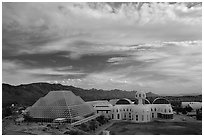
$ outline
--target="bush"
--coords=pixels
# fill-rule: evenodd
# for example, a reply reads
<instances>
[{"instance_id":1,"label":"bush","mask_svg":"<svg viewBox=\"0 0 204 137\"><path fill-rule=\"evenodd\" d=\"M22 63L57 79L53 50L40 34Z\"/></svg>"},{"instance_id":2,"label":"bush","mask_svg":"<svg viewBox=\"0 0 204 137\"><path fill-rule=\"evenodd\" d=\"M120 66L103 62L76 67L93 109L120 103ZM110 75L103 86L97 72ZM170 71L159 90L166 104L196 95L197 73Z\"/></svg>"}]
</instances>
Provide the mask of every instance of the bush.
<instances>
[{"instance_id":1,"label":"bush","mask_svg":"<svg viewBox=\"0 0 204 137\"><path fill-rule=\"evenodd\" d=\"M51 124L47 124L47 127L51 127Z\"/></svg>"},{"instance_id":2,"label":"bush","mask_svg":"<svg viewBox=\"0 0 204 137\"><path fill-rule=\"evenodd\" d=\"M189 106L187 107L185 107L185 109L187 112L191 112L193 109Z\"/></svg>"},{"instance_id":3,"label":"bush","mask_svg":"<svg viewBox=\"0 0 204 137\"><path fill-rule=\"evenodd\" d=\"M47 131L47 128L43 128L42 131Z\"/></svg>"},{"instance_id":4,"label":"bush","mask_svg":"<svg viewBox=\"0 0 204 137\"><path fill-rule=\"evenodd\" d=\"M90 129L88 125L84 123L83 123L79 126L79 130L80 129L84 131L89 131Z\"/></svg>"},{"instance_id":5,"label":"bush","mask_svg":"<svg viewBox=\"0 0 204 137\"><path fill-rule=\"evenodd\" d=\"M90 121L89 125L90 124L89 126L90 130L95 130L97 128L97 124L96 121Z\"/></svg>"},{"instance_id":6,"label":"bush","mask_svg":"<svg viewBox=\"0 0 204 137\"><path fill-rule=\"evenodd\" d=\"M95 119L101 124L105 124L106 122L105 118L106 119L103 115L100 116Z\"/></svg>"}]
</instances>

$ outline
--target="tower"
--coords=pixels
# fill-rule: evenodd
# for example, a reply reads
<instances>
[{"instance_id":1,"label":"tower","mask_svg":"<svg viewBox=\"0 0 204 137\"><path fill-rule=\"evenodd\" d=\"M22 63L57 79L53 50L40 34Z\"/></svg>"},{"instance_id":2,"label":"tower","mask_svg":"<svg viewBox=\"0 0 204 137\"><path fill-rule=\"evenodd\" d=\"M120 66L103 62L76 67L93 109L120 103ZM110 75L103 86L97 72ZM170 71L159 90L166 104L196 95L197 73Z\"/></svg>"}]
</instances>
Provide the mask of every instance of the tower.
<instances>
[{"instance_id":1,"label":"tower","mask_svg":"<svg viewBox=\"0 0 204 137\"><path fill-rule=\"evenodd\" d=\"M138 101L138 105L142 105L144 103L142 103L144 98L145 100L146 98L146 94L142 91L137 91L135 95L135 97Z\"/></svg>"}]
</instances>

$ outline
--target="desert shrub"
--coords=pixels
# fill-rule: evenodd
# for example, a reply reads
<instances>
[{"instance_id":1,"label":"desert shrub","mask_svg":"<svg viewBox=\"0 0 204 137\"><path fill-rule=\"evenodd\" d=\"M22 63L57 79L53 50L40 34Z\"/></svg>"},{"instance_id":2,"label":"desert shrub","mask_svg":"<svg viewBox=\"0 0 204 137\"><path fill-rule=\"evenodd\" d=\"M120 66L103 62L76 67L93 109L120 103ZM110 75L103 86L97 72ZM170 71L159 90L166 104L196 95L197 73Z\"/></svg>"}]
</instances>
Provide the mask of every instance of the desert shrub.
<instances>
[{"instance_id":1,"label":"desert shrub","mask_svg":"<svg viewBox=\"0 0 204 137\"><path fill-rule=\"evenodd\" d=\"M47 124L47 127L51 127L51 124Z\"/></svg>"},{"instance_id":2,"label":"desert shrub","mask_svg":"<svg viewBox=\"0 0 204 137\"><path fill-rule=\"evenodd\" d=\"M85 123L83 123L79 126L79 130L80 129L84 131L89 131L90 130L89 126Z\"/></svg>"}]
</instances>

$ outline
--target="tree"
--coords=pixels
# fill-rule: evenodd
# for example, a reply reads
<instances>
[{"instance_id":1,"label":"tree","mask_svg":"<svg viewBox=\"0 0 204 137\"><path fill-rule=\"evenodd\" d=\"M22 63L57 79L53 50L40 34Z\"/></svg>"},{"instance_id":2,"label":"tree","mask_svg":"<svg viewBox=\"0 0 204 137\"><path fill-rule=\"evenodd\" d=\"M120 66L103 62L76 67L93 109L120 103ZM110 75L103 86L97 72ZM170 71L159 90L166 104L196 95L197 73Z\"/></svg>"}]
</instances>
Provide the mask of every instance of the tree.
<instances>
[{"instance_id":1,"label":"tree","mask_svg":"<svg viewBox=\"0 0 204 137\"><path fill-rule=\"evenodd\" d=\"M196 119L198 120L202 120L202 109L199 110L198 108L196 111Z\"/></svg>"},{"instance_id":2,"label":"tree","mask_svg":"<svg viewBox=\"0 0 204 137\"><path fill-rule=\"evenodd\" d=\"M32 118L29 113L30 112L28 112L23 115L23 116L25 120L26 121L30 121Z\"/></svg>"},{"instance_id":3,"label":"tree","mask_svg":"<svg viewBox=\"0 0 204 137\"><path fill-rule=\"evenodd\" d=\"M101 124L105 124L105 116L102 115L98 117L95 119Z\"/></svg>"},{"instance_id":4,"label":"tree","mask_svg":"<svg viewBox=\"0 0 204 137\"><path fill-rule=\"evenodd\" d=\"M183 109L182 110L182 114L187 114L187 112L185 108Z\"/></svg>"},{"instance_id":5,"label":"tree","mask_svg":"<svg viewBox=\"0 0 204 137\"><path fill-rule=\"evenodd\" d=\"M5 107L7 108L3 108L2 113L3 117L9 116L12 115L12 111L10 107Z\"/></svg>"},{"instance_id":6,"label":"tree","mask_svg":"<svg viewBox=\"0 0 204 137\"><path fill-rule=\"evenodd\" d=\"M82 123L79 128L80 129L84 131L89 131L90 130L88 126L86 125L88 124Z\"/></svg>"},{"instance_id":7,"label":"tree","mask_svg":"<svg viewBox=\"0 0 204 137\"><path fill-rule=\"evenodd\" d=\"M185 109L187 112L191 112L193 110L192 107L188 106L186 106Z\"/></svg>"},{"instance_id":8,"label":"tree","mask_svg":"<svg viewBox=\"0 0 204 137\"><path fill-rule=\"evenodd\" d=\"M90 130L94 130L98 127L97 126L95 119L94 121L90 121L89 125L90 124L89 126Z\"/></svg>"}]
</instances>

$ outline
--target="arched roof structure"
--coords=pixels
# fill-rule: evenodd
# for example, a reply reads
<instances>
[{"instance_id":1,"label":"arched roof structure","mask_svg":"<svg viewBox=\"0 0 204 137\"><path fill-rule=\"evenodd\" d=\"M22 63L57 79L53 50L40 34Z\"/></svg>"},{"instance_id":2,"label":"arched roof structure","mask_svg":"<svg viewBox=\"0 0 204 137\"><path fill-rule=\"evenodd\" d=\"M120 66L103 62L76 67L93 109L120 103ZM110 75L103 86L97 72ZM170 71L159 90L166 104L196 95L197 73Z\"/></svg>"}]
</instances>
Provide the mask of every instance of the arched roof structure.
<instances>
[{"instance_id":1,"label":"arched roof structure","mask_svg":"<svg viewBox=\"0 0 204 137\"><path fill-rule=\"evenodd\" d=\"M151 104L149 100L147 99L145 99L145 104Z\"/></svg>"},{"instance_id":2,"label":"arched roof structure","mask_svg":"<svg viewBox=\"0 0 204 137\"><path fill-rule=\"evenodd\" d=\"M123 99L119 99L116 103L116 105L121 105L132 104L131 100L124 98Z\"/></svg>"},{"instance_id":3,"label":"arched roof structure","mask_svg":"<svg viewBox=\"0 0 204 137\"><path fill-rule=\"evenodd\" d=\"M163 98L156 98L153 102L152 104L170 104L168 100Z\"/></svg>"}]
</instances>

